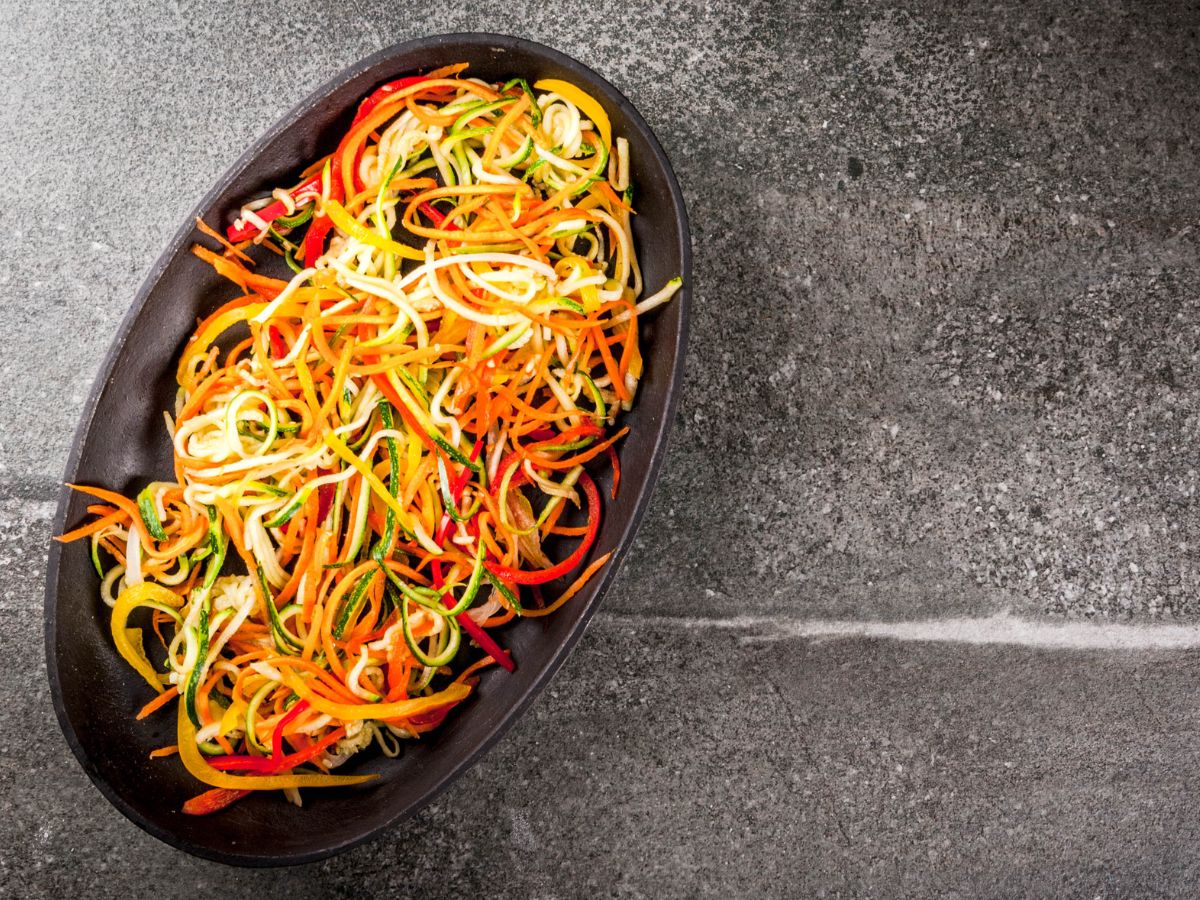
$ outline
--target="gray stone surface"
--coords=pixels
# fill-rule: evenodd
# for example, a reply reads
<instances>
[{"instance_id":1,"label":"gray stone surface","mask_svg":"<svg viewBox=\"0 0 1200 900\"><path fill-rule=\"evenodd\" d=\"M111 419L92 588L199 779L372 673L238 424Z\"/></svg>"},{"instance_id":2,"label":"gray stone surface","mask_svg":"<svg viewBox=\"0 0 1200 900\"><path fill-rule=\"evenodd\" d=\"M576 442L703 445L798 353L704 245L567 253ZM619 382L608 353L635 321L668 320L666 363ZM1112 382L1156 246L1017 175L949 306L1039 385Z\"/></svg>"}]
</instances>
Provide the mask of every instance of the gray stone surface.
<instances>
[{"instance_id":1,"label":"gray stone surface","mask_svg":"<svg viewBox=\"0 0 1200 900\"><path fill-rule=\"evenodd\" d=\"M0 343L0 896L187 896L254 891L263 896L894 895L1195 895L1197 882L1195 652L1055 651L949 643L788 639L764 643L728 621L919 620L1013 612L1033 620L1096 619L1145 625L1197 622L1200 555L1197 454L1200 327L1199 11L1186 3L766 2L653 3L617 13L598 3L420 4L39 2L0 0L0 164L3 168ZM435 30L494 30L536 37L585 60L627 92L675 160L694 224L696 299L687 385L660 490L616 590L554 689L493 753L434 807L375 843L323 864L283 873L244 873L193 860L154 842L110 809L69 756L48 706L40 637L41 587L50 514L75 423L101 358L144 273L200 194L285 107L350 62L385 45Z\"/></svg>"},{"instance_id":2,"label":"gray stone surface","mask_svg":"<svg viewBox=\"0 0 1200 900\"><path fill-rule=\"evenodd\" d=\"M280 872L244 872L185 857L143 834L104 804L72 759L49 716L44 677L37 669L8 677L0 719L3 752L24 762L3 773L0 895L188 898L213 890L226 896L327 897L830 896L1193 896L1198 877L1195 793L1200 787L1200 729L1191 692L1198 672L1195 652L1111 655L863 641L759 642L738 630L689 629L609 614L596 623L551 690L496 749L431 807L378 840L327 862ZM39 636L32 617L0 614L0 651L8 657Z\"/></svg>"}]
</instances>

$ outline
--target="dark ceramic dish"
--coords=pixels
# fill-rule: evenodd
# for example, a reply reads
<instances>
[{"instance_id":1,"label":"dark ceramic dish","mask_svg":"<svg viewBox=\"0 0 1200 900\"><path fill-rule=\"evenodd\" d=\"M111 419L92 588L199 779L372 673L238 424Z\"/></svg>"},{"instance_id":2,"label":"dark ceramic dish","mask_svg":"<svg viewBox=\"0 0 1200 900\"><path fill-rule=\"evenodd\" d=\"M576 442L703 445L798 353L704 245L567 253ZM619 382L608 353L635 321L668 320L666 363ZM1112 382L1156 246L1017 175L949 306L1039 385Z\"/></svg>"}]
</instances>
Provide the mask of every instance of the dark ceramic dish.
<instances>
[{"instance_id":1,"label":"dark ceramic dish","mask_svg":"<svg viewBox=\"0 0 1200 900\"><path fill-rule=\"evenodd\" d=\"M263 866L301 863L329 856L364 840L420 808L459 776L514 723L566 658L615 575L643 513L659 469L677 397L683 360L691 279L689 236L682 196L665 154L639 114L615 88L579 62L536 43L498 35L466 34L421 38L375 54L332 79L291 111L239 159L194 211L210 223L228 224L240 203L275 186L293 182L306 162L332 150L360 98L382 82L459 61L470 62L469 74L495 81L513 76L566 78L595 95L609 111L614 133L630 140L637 210L633 228L649 292L680 274L685 286L673 301L642 321L645 370L636 406L626 419L632 430L619 449L623 468L619 500L606 502L602 529L592 556L616 549L614 561L576 598L553 616L513 623L498 634L519 663L516 674L487 670L475 695L430 736L410 744L396 761L365 753L344 768L349 772L380 772L381 780L353 789L306 791L303 810L284 803L277 792L249 797L216 817L187 817L180 812L182 802L202 789L176 760L148 760L149 750L174 742L174 716L163 712L138 723L133 715L150 698L146 687L115 653L85 542L50 549L45 617L48 670L55 708L66 738L93 782L124 815L161 840L197 855L233 864ZM170 471L170 448L160 412L172 404L174 362L197 318L232 296L234 289L188 251L196 237L191 216L151 271L122 325L87 405L66 470L66 480L131 491ZM55 534L84 519L87 500L64 490L57 513Z\"/></svg>"}]
</instances>

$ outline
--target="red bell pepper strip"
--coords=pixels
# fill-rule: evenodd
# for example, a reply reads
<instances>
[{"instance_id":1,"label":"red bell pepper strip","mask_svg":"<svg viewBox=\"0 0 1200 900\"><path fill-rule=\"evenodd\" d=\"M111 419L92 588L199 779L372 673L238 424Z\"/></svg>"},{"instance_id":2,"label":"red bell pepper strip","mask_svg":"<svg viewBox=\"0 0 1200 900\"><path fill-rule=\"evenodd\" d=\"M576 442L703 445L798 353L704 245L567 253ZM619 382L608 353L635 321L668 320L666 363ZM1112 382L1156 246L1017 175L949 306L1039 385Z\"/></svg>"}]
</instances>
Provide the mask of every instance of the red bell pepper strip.
<instances>
[{"instance_id":1,"label":"red bell pepper strip","mask_svg":"<svg viewBox=\"0 0 1200 900\"><path fill-rule=\"evenodd\" d=\"M457 505L469 479L471 470L465 466L455 479L451 489L451 498L453 503ZM447 510L444 514L434 535L434 542L440 546L445 542L452 522L452 518ZM434 559L431 564L435 586L440 588L444 582L440 559ZM482 449L482 439L477 439L472 451L470 458L472 462L476 461ZM460 619L466 614L460 614ZM454 603L447 604L452 607Z\"/></svg>"},{"instance_id":2,"label":"red bell pepper strip","mask_svg":"<svg viewBox=\"0 0 1200 900\"><path fill-rule=\"evenodd\" d=\"M331 508L335 497L336 489L334 484L326 483L318 486L318 509L316 522L318 526L323 523ZM332 470L317 468L318 477L332 474ZM281 524L280 529L283 533L287 534L292 521Z\"/></svg>"},{"instance_id":3,"label":"red bell pepper strip","mask_svg":"<svg viewBox=\"0 0 1200 900\"><path fill-rule=\"evenodd\" d=\"M333 226L328 216L322 215L313 219L305 236L303 244L304 258L304 267L309 268L314 266L318 258L323 254L325 238Z\"/></svg>"},{"instance_id":4,"label":"red bell pepper strip","mask_svg":"<svg viewBox=\"0 0 1200 900\"><path fill-rule=\"evenodd\" d=\"M310 703L306 700L300 700L278 722L272 736L272 759L277 761L283 757L283 747L284 729L308 708Z\"/></svg>"},{"instance_id":5,"label":"red bell pepper strip","mask_svg":"<svg viewBox=\"0 0 1200 900\"><path fill-rule=\"evenodd\" d=\"M197 816L213 814L226 808L252 792L248 790L228 789L216 788L205 792L186 801L181 808L184 814Z\"/></svg>"},{"instance_id":6,"label":"red bell pepper strip","mask_svg":"<svg viewBox=\"0 0 1200 900\"><path fill-rule=\"evenodd\" d=\"M345 735L345 728L337 728L311 746L299 751L279 757L261 757L242 754L222 755L209 757L207 761L209 765L221 771L243 771L263 775L273 775L293 768L311 760Z\"/></svg>"},{"instance_id":7,"label":"red bell pepper strip","mask_svg":"<svg viewBox=\"0 0 1200 900\"><path fill-rule=\"evenodd\" d=\"M324 251L325 238L334 225L327 214L314 215L303 240L303 260L306 268L312 268ZM342 158L343 148L346 137L332 155L328 164L329 175L328 198L339 203L344 199L344 186L342 178Z\"/></svg>"},{"instance_id":8,"label":"red bell pepper strip","mask_svg":"<svg viewBox=\"0 0 1200 900\"><path fill-rule=\"evenodd\" d=\"M268 327L268 336L270 343L272 356L276 359L283 359L287 354L287 346L278 328L272 325Z\"/></svg>"},{"instance_id":9,"label":"red bell pepper strip","mask_svg":"<svg viewBox=\"0 0 1200 900\"><path fill-rule=\"evenodd\" d=\"M427 216L432 222L435 227L440 227L445 219L445 215L438 210L427 201L418 205L419 210ZM448 230L455 230L457 226L451 225Z\"/></svg>"},{"instance_id":10,"label":"red bell pepper strip","mask_svg":"<svg viewBox=\"0 0 1200 900\"><path fill-rule=\"evenodd\" d=\"M585 422L577 426L574 426L560 433L556 433L548 428L541 428L531 432L530 436L536 438L535 442L519 451L513 451L503 458L498 466L497 473L491 484L490 493L494 498L498 497L500 489L509 470L520 463L526 451L533 450L544 444L569 442L582 437L599 436L603 430L591 423ZM522 467L512 474L509 480L509 488L518 487L530 479Z\"/></svg>"},{"instance_id":11,"label":"red bell pepper strip","mask_svg":"<svg viewBox=\"0 0 1200 900\"><path fill-rule=\"evenodd\" d=\"M256 237L260 232L259 226L251 222L246 222L239 227L236 223L227 227L227 237L230 241L235 243ZM257 217L268 224L287 213L287 207L283 201L277 200L266 206L254 212ZM295 201L307 194L313 195L319 194L321 185L321 174L319 172L290 192L291 198Z\"/></svg>"},{"instance_id":12,"label":"red bell pepper strip","mask_svg":"<svg viewBox=\"0 0 1200 900\"><path fill-rule=\"evenodd\" d=\"M304 261L305 267L311 267L322 253L325 237L333 226L327 215L313 217L303 240ZM340 202L344 197L341 179L341 170L339 152L334 153L330 167L330 198ZM292 193L293 198L306 191L319 195L323 187L324 168ZM231 228L226 231L230 240L243 240L258 234L258 229L251 224L240 229ZM277 201L257 213L258 217L269 222L283 214L285 210L281 202Z\"/></svg>"},{"instance_id":13,"label":"red bell pepper strip","mask_svg":"<svg viewBox=\"0 0 1200 900\"><path fill-rule=\"evenodd\" d=\"M318 501L317 524L323 523L329 512L332 507L335 498L336 486L331 483L326 483L318 486ZM318 476L331 474L331 470L318 469Z\"/></svg>"},{"instance_id":14,"label":"red bell pepper strip","mask_svg":"<svg viewBox=\"0 0 1200 900\"><path fill-rule=\"evenodd\" d=\"M430 729L440 726L448 714L456 704L447 704L412 716L408 721L415 726L426 726Z\"/></svg>"},{"instance_id":15,"label":"red bell pepper strip","mask_svg":"<svg viewBox=\"0 0 1200 900\"><path fill-rule=\"evenodd\" d=\"M435 228L440 228L447 231L452 231L459 230L459 226L454 223L445 224L446 216L430 203L426 201L419 204L418 209L426 215L431 221Z\"/></svg>"},{"instance_id":16,"label":"red bell pepper strip","mask_svg":"<svg viewBox=\"0 0 1200 900\"><path fill-rule=\"evenodd\" d=\"M471 470L464 466L462 470L458 475L451 487L451 494L452 502L457 505L470 478ZM440 545L446 540L452 519L448 511L444 513L434 537L434 542ZM475 462L481 453L483 444L482 439L477 439L470 455L471 462Z\"/></svg>"},{"instance_id":17,"label":"red bell pepper strip","mask_svg":"<svg viewBox=\"0 0 1200 900\"><path fill-rule=\"evenodd\" d=\"M479 625L465 611L456 617L460 625L477 644L503 668L509 672L514 672L516 667L515 663L509 654ZM442 596L443 604L448 608L452 608L457 602L447 593ZM435 579L435 586L441 588L440 579Z\"/></svg>"},{"instance_id":18,"label":"red bell pepper strip","mask_svg":"<svg viewBox=\"0 0 1200 900\"><path fill-rule=\"evenodd\" d=\"M492 483L490 491L493 498L497 498L506 475L515 466L519 466L522 458L522 451L513 451L502 459L498 467L496 475ZM515 488L527 481L528 477L523 468L517 468L509 480L509 488Z\"/></svg>"},{"instance_id":19,"label":"red bell pepper strip","mask_svg":"<svg viewBox=\"0 0 1200 900\"><path fill-rule=\"evenodd\" d=\"M587 530L580 544L572 554L556 565L546 569L535 571L526 571L488 562L487 567L492 574L504 581L528 585L544 584L568 573L578 565L594 542L598 532L600 519L600 501L598 489L594 482L586 472L582 472L579 481L588 499L588 521Z\"/></svg>"}]
</instances>

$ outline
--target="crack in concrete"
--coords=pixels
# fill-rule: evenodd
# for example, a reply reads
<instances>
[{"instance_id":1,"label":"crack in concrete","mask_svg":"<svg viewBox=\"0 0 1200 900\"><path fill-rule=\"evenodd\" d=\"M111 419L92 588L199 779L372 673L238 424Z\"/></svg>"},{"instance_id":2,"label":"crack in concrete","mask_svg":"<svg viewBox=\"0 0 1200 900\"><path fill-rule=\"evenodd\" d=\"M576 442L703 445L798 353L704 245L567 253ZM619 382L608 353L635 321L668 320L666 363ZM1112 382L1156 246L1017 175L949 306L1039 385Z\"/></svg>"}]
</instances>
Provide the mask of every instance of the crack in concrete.
<instances>
[{"instance_id":1,"label":"crack in concrete","mask_svg":"<svg viewBox=\"0 0 1200 900\"><path fill-rule=\"evenodd\" d=\"M805 737L805 730L797 720L797 714L775 680L770 669L763 667L756 667L763 682L781 707L790 727L790 732L797 742L810 770L816 773L821 773L821 766ZM853 844L842 817L832 790L827 787L821 794L826 810L835 823L842 839L843 846L850 848ZM786 784L788 772L772 758L772 765L782 781Z\"/></svg>"}]
</instances>

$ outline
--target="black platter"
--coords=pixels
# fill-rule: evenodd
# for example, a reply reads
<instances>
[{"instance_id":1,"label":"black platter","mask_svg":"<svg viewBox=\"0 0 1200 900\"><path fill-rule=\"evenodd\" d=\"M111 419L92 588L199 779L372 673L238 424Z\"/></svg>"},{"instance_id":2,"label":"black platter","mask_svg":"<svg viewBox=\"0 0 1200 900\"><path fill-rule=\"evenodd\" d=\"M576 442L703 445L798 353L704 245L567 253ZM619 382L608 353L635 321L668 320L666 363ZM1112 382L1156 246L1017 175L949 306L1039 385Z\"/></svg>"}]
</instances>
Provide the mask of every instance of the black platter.
<instances>
[{"instance_id":1,"label":"black platter","mask_svg":"<svg viewBox=\"0 0 1200 900\"><path fill-rule=\"evenodd\" d=\"M139 723L133 717L151 694L114 651L85 541L50 549L45 612L46 653L54 706L66 738L91 779L116 808L155 837L193 854L231 864L259 866L295 864L323 858L365 840L423 806L458 777L513 724L564 661L618 570L646 506L661 464L681 382L691 284L689 231L682 196L668 160L643 118L615 88L580 62L539 44L502 35L458 34L416 39L379 52L339 74L290 111L242 156L200 203L151 270L113 342L79 425L64 479L127 491L170 472L170 449L161 414L173 405L175 360L198 318L232 296L235 289L188 251L199 236L193 227L194 215L224 227L243 201L292 182L307 162L331 151L361 98L385 81L462 61L471 63L467 74L490 80L560 78L575 82L601 101L610 115L614 134L630 140L635 201L634 236L649 293L680 274L685 286L670 303L640 321L645 368L635 408L624 419L633 430L619 445L622 473L619 498L607 499L607 478L600 475L605 498L603 526L589 559L615 549L615 559L578 596L552 616L512 623L497 634L518 660L518 671L487 670L476 693L431 734L409 744L396 761L366 752L339 772L380 772L383 778L358 788L306 791L303 810L284 803L277 791L249 797L215 817L188 817L179 812L183 801L203 789L176 760L148 760L149 750L174 742L174 714L161 712ZM55 534L85 519L86 498L64 490L55 520Z\"/></svg>"}]
</instances>

